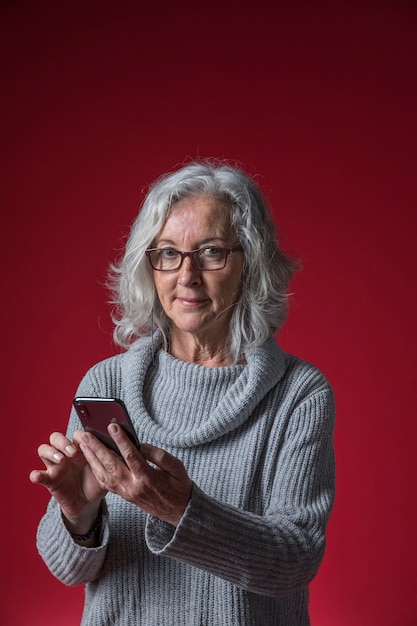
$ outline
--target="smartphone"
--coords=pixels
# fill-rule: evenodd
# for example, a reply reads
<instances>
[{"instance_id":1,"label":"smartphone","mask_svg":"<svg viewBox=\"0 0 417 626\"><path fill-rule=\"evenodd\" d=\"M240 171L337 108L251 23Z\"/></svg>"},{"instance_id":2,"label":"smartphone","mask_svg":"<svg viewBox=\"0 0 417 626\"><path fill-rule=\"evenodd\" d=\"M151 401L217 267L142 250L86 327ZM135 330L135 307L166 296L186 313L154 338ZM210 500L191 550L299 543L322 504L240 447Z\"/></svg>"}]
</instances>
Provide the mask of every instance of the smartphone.
<instances>
[{"instance_id":1,"label":"smartphone","mask_svg":"<svg viewBox=\"0 0 417 626\"><path fill-rule=\"evenodd\" d=\"M114 452L117 456L123 460L122 455L118 447L108 433L107 428L110 423L115 423L122 427L124 431L135 446L140 447L140 443L138 439L132 423L124 403L120 400L115 398L96 398L76 397L73 401L73 405L85 430L93 434L105 445Z\"/></svg>"}]
</instances>

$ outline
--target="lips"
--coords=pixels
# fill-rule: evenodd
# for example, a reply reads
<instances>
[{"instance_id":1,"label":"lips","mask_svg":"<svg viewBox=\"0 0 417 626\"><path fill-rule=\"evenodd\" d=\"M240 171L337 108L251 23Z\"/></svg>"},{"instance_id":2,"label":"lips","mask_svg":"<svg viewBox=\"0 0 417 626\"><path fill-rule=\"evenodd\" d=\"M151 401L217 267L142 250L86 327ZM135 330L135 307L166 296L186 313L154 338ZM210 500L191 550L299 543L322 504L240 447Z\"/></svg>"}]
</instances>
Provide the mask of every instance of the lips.
<instances>
[{"instance_id":1,"label":"lips","mask_svg":"<svg viewBox=\"0 0 417 626\"><path fill-rule=\"evenodd\" d=\"M193 307L197 307L202 304L207 302L208 300L209 299L201 298L185 298L179 297L176 299L180 302L179 303L186 307L193 308Z\"/></svg>"}]
</instances>

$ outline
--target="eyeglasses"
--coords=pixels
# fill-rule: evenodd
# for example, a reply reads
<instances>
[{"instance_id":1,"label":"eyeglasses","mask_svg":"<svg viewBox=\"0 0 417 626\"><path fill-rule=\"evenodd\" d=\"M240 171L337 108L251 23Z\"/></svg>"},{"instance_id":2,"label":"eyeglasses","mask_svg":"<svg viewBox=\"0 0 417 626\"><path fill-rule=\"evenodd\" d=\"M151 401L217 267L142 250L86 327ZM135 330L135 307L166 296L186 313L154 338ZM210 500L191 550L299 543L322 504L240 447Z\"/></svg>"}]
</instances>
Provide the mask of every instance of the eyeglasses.
<instances>
[{"instance_id":1,"label":"eyeglasses","mask_svg":"<svg viewBox=\"0 0 417 626\"><path fill-rule=\"evenodd\" d=\"M238 245L233 247L227 248L212 246L207 246L188 252L179 251L174 248L154 248L146 250L145 252L153 269L159 271L174 271L180 268L185 257L189 257L194 268L207 271L221 270L225 267L229 254L242 250L242 246Z\"/></svg>"}]
</instances>

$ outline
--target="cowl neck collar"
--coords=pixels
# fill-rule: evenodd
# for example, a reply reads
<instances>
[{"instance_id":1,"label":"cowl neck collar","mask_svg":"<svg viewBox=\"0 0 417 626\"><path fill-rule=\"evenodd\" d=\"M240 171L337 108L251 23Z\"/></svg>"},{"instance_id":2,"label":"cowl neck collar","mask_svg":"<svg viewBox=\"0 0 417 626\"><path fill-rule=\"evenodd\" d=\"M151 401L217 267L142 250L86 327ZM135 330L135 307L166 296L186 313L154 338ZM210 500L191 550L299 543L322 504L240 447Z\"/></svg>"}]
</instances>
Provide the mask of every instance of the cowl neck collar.
<instances>
[{"instance_id":1,"label":"cowl neck collar","mask_svg":"<svg viewBox=\"0 0 417 626\"><path fill-rule=\"evenodd\" d=\"M213 411L204 422L184 432L176 433L171 424L169 429L163 424L157 424L148 413L144 403L144 387L148 370L153 364L154 350L160 348L161 337L155 334L153 338L143 338L136 342L124 356L122 360L122 381L125 394L125 402L139 436L142 440L151 442L160 447L191 447L211 442L219 438L242 425L251 415L258 404L283 376L285 369L285 354L272 337L263 344L246 357L248 363L242 368L240 374ZM215 377L219 375L218 368L210 368L178 360L177 366L180 375L193 368L203 368L208 377ZM190 394L197 391L190 389Z\"/></svg>"}]
</instances>

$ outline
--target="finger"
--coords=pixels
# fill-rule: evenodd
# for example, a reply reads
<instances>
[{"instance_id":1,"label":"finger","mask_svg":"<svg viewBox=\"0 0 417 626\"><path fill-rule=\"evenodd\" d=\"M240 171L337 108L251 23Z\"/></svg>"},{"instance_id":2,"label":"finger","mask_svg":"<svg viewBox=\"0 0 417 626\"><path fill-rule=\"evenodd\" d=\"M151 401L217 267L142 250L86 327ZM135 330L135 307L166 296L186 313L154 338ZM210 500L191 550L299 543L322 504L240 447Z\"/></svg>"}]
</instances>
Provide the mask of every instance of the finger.
<instances>
[{"instance_id":1,"label":"finger","mask_svg":"<svg viewBox=\"0 0 417 626\"><path fill-rule=\"evenodd\" d=\"M108 425L108 432L118 447L123 457L126 464L130 471L136 474L138 473L142 473L148 469L148 465L145 460L141 455L137 447L130 439L123 429L116 424L113 423Z\"/></svg>"},{"instance_id":2,"label":"finger","mask_svg":"<svg viewBox=\"0 0 417 626\"><path fill-rule=\"evenodd\" d=\"M69 446L63 452L52 446L47 444L41 444L38 449L38 454L48 469L54 466L62 463L64 459L68 457L73 458L77 455L77 450L74 446Z\"/></svg>"},{"instance_id":3,"label":"finger","mask_svg":"<svg viewBox=\"0 0 417 626\"><path fill-rule=\"evenodd\" d=\"M80 431L76 434L79 438L79 445L82 450L89 451L90 455L92 453L95 457L104 461L109 457L110 457L112 461L115 456L113 452L94 434L92 432Z\"/></svg>"},{"instance_id":4,"label":"finger","mask_svg":"<svg viewBox=\"0 0 417 626\"><path fill-rule=\"evenodd\" d=\"M78 445L82 442L82 438L86 433L86 431L84 430L76 430L74 433L73 437L73 441L74 445Z\"/></svg>"},{"instance_id":5,"label":"finger","mask_svg":"<svg viewBox=\"0 0 417 626\"><path fill-rule=\"evenodd\" d=\"M113 491L115 484L123 479L123 470L127 470L123 462L111 451L91 433L83 433L80 444L80 448L93 473L101 488Z\"/></svg>"},{"instance_id":6,"label":"finger","mask_svg":"<svg viewBox=\"0 0 417 626\"><path fill-rule=\"evenodd\" d=\"M39 470L32 470L29 476L30 481L34 484L42 484L43 476L43 472L42 472Z\"/></svg>"},{"instance_id":7,"label":"finger","mask_svg":"<svg viewBox=\"0 0 417 626\"><path fill-rule=\"evenodd\" d=\"M147 444L142 444L140 450L142 455L149 461L162 470L163 470L179 480L184 480L185 477L188 477L184 466L180 460L163 449Z\"/></svg>"},{"instance_id":8,"label":"finger","mask_svg":"<svg viewBox=\"0 0 417 626\"><path fill-rule=\"evenodd\" d=\"M63 460L64 456L62 453L55 448L47 444L41 444L38 449L38 454L39 456L45 464L45 465L49 466L52 464L60 463Z\"/></svg>"},{"instance_id":9,"label":"finger","mask_svg":"<svg viewBox=\"0 0 417 626\"><path fill-rule=\"evenodd\" d=\"M72 457L76 455L77 450L72 441L66 437L63 433L55 432L51 434L49 442L50 442L50 445L60 452L65 456Z\"/></svg>"},{"instance_id":10,"label":"finger","mask_svg":"<svg viewBox=\"0 0 417 626\"><path fill-rule=\"evenodd\" d=\"M50 490L52 489L56 481L56 477L54 476L55 472L50 469L46 470L32 470L29 476L30 481L34 484L42 485Z\"/></svg>"}]
</instances>

